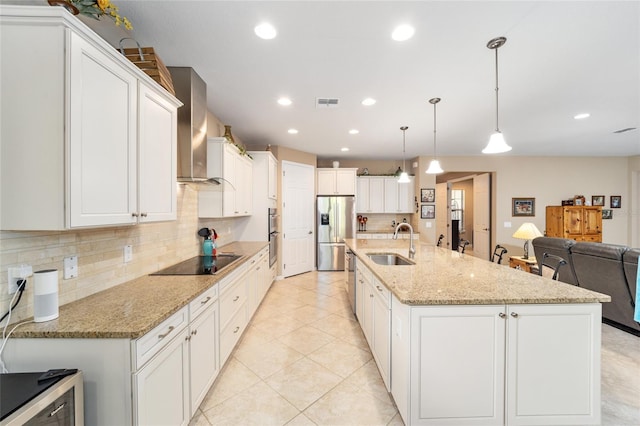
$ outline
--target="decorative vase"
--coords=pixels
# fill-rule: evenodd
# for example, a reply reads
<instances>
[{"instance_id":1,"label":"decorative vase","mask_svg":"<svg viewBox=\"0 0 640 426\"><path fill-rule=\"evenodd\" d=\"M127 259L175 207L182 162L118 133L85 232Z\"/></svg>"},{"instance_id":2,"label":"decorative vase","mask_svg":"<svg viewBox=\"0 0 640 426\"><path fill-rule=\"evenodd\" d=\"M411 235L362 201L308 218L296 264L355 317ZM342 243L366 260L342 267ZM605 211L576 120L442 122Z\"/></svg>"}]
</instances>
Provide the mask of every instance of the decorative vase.
<instances>
[{"instance_id":1,"label":"decorative vase","mask_svg":"<svg viewBox=\"0 0 640 426\"><path fill-rule=\"evenodd\" d=\"M231 132L231 126L229 125L224 125L225 131L223 137L227 139L228 142L235 144L232 133Z\"/></svg>"}]
</instances>

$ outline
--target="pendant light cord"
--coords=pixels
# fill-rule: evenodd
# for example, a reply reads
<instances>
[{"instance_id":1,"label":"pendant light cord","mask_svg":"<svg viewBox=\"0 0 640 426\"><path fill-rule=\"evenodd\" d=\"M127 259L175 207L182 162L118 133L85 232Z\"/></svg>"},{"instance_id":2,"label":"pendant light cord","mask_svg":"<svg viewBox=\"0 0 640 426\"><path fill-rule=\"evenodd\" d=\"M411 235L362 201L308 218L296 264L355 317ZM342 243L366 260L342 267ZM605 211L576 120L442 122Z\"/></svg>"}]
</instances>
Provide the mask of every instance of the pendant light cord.
<instances>
[{"instance_id":1,"label":"pendant light cord","mask_svg":"<svg viewBox=\"0 0 640 426\"><path fill-rule=\"evenodd\" d=\"M405 136L406 130L403 130L403 168L403 172L405 172Z\"/></svg>"},{"instance_id":2,"label":"pendant light cord","mask_svg":"<svg viewBox=\"0 0 640 426\"><path fill-rule=\"evenodd\" d=\"M495 52L496 72L496 86L495 90L496 98L496 132L500 132L499 128L498 117L499 117L498 112L498 105L499 101L498 90L499 92L498 83L498 48L494 48Z\"/></svg>"},{"instance_id":3,"label":"pendant light cord","mask_svg":"<svg viewBox=\"0 0 640 426\"><path fill-rule=\"evenodd\" d=\"M437 160L436 145L436 103L432 104L434 105L434 160Z\"/></svg>"}]
</instances>

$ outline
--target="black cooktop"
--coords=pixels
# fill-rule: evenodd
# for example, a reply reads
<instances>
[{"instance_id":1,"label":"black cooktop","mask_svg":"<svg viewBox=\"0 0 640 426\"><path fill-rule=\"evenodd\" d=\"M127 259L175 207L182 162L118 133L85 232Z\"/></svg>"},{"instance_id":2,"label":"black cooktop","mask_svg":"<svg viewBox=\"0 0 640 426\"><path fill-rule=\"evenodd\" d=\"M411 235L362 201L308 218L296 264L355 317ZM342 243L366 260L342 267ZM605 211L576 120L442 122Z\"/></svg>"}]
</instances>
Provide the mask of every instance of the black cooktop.
<instances>
[{"instance_id":1,"label":"black cooktop","mask_svg":"<svg viewBox=\"0 0 640 426\"><path fill-rule=\"evenodd\" d=\"M206 275L219 273L223 268L232 264L243 256L232 254L219 254L216 256L198 256L184 261L177 264L161 270L149 275Z\"/></svg>"}]
</instances>

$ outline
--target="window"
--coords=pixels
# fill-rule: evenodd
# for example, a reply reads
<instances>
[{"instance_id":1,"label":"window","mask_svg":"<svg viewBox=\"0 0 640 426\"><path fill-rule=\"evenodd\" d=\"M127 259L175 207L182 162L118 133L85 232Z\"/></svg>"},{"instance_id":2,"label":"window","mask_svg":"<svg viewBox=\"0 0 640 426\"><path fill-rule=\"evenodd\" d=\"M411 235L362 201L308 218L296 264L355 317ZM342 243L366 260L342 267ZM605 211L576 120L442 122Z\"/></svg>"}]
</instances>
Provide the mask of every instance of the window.
<instances>
[{"instance_id":1,"label":"window","mask_svg":"<svg viewBox=\"0 0 640 426\"><path fill-rule=\"evenodd\" d=\"M462 232L464 231L464 190L457 189L451 189L451 220L459 220L459 231Z\"/></svg>"}]
</instances>

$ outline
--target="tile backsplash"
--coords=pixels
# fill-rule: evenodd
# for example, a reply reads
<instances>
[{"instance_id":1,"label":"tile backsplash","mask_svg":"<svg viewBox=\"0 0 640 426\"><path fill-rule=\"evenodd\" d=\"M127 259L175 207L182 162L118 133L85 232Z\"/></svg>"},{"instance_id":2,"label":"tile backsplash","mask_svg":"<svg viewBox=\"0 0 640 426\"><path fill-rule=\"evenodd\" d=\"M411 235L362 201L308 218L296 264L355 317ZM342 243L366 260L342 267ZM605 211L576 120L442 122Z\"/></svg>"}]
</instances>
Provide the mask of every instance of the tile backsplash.
<instances>
[{"instance_id":1,"label":"tile backsplash","mask_svg":"<svg viewBox=\"0 0 640 426\"><path fill-rule=\"evenodd\" d=\"M0 231L0 316L7 312L13 295L8 295L8 283L7 268L24 264L31 265L34 271L45 269L57 269L59 278L59 304L63 305L155 271L201 253L201 239L196 232L202 227L215 228L218 235L218 246L233 242L233 219L217 219L199 220L197 210L197 191L193 186L179 184L177 191L178 217L176 221L144 224L122 227L113 227L68 231ZM20 303L12 314L11 323L33 316L33 277L30 277ZM77 254L78 260L78 278L63 280L63 258ZM133 257L131 262L125 264L123 250L125 245L133 245Z\"/></svg>"}]
</instances>

